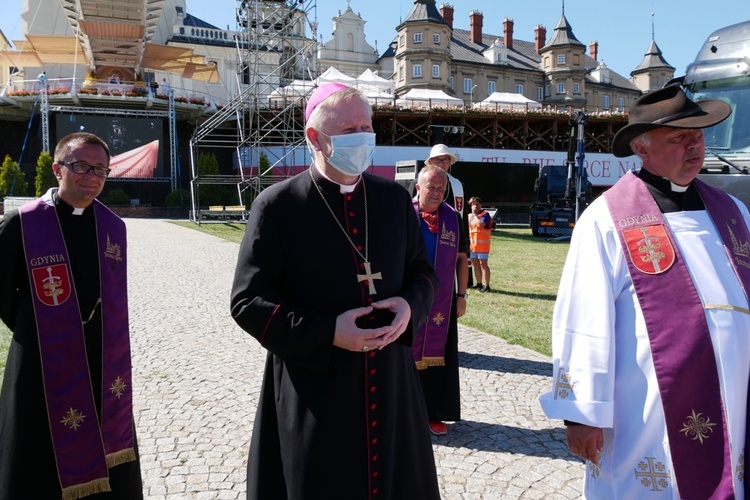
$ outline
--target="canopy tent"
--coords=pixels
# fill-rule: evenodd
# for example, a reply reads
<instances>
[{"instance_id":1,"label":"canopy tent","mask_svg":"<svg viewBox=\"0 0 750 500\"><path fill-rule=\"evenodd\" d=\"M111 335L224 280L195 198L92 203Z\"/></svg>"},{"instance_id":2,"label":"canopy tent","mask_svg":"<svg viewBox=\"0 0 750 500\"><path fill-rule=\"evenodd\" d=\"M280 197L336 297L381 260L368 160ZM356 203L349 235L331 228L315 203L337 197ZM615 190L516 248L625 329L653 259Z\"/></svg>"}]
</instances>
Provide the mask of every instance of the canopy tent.
<instances>
[{"instance_id":1,"label":"canopy tent","mask_svg":"<svg viewBox=\"0 0 750 500\"><path fill-rule=\"evenodd\" d=\"M290 84L276 89L268 95L268 105L272 107L277 107L281 105L294 104L301 103L302 99L306 98L307 95L311 93L315 86L313 82L309 80L295 80Z\"/></svg>"},{"instance_id":2,"label":"canopy tent","mask_svg":"<svg viewBox=\"0 0 750 500\"><path fill-rule=\"evenodd\" d=\"M451 96L440 90L426 89L412 89L396 101L399 106L416 108L429 107L434 107L461 108L464 104L463 100Z\"/></svg>"},{"instance_id":3,"label":"canopy tent","mask_svg":"<svg viewBox=\"0 0 750 500\"><path fill-rule=\"evenodd\" d=\"M342 73L334 67L330 67L316 79L316 83L319 84L330 82L339 83L348 85L353 86L357 84L357 79L353 77L348 76Z\"/></svg>"},{"instance_id":4,"label":"canopy tent","mask_svg":"<svg viewBox=\"0 0 750 500\"><path fill-rule=\"evenodd\" d=\"M370 69L366 69L356 80L357 87L364 92L371 91L392 91L395 87L395 82L391 80L386 79L379 76Z\"/></svg>"},{"instance_id":5,"label":"canopy tent","mask_svg":"<svg viewBox=\"0 0 750 500\"><path fill-rule=\"evenodd\" d=\"M533 109L539 109L543 106L538 102L527 98L521 94L515 93L495 92L484 100L473 105L474 108L481 109L501 109L505 110L514 109L520 110Z\"/></svg>"},{"instance_id":6,"label":"canopy tent","mask_svg":"<svg viewBox=\"0 0 750 500\"><path fill-rule=\"evenodd\" d=\"M386 92L371 90L366 90L360 89L367 98L371 105L384 106L393 106L395 103L395 95Z\"/></svg>"}]
</instances>

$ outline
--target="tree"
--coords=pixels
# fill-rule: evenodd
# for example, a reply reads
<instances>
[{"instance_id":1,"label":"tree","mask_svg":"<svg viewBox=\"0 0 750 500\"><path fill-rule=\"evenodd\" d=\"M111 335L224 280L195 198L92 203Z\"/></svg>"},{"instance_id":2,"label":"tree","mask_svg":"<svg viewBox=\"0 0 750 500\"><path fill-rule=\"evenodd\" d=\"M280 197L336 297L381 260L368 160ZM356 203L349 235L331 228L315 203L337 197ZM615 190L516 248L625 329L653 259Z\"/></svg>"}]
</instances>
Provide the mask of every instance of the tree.
<instances>
[{"instance_id":1,"label":"tree","mask_svg":"<svg viewBox=\"0 0 750 500\"><path fill-rule=\"evenodd\" d=\"M199 195L199 202L201 206L219 205L223 203L224 195L224 191L220 185L202 184L199 183L198 189ZM198 160L198 169L199 177L212 176L216 176L220 175L219 163L214 153L200 153Z\"/></svg>"},{"instance_id":2,"label":"tree","mask_svg":"<svg viewBox=\"0 0 750 500\"><path fill-rule=\"evenodd\" d=\"M49 152L42 151L38 157L35 175L35 195L38 197L43 195L49 188L56 187L58 184L52 167L53 159Z\"/></svg>"},{"instance_id":3,"label":"tree","mask_svg":"<svg viewBox=\"0 0 750 500\"><path fill-rule=\"evenodd\" d=\"M165 200L165 207L190 207L190 202L191 197L189 191L183 188L178 188L168 194Z\"/></svg>"},{"instance_id":4,"label":"tree","mask_svg":"<svg viewBox=\"0 0 750 500\"><path fill-rule=\"evenodd\" d=\"M0 168L0 198L11 196L27 196L28 184L25 178L25 174L20 169L17 162L13 161L7 154Z\"/></svg>"}]
</instances>

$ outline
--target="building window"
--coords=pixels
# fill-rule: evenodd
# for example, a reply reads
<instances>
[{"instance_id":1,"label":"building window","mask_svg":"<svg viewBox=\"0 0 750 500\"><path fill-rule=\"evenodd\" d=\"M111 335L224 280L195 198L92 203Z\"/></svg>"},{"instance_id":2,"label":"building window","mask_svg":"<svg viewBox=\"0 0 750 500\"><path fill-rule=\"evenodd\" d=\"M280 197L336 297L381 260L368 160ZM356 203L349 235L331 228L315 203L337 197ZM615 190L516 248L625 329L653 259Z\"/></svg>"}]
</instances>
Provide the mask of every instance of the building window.
<instances>
[{"instance_id":1,"label":"building window","mask_svg":"<svg viewBox=\"0 0 750 500\"><path fill-rule=\"evenodd\" d=\"M418 43L416 44L422 43L422 34L421 32L419 33L415 33L414 36L414 43Z\"/></svg>"},{"instance_id":2,"label":"building window","mask_svg":"<svg viewBox=\"0 0 750 500\"><path fill-rule=\"evenodd\" d=\"M432 77L435 78L440 78L440 66L438 65L433 65L432 68Z\"/></svg>"},{"instance_id":3,"label":"building window","mask_svg":"<svg viewBox=\"0 0 750 500\"><path fill-rule=\"evenodd\" d=\"M544 98L544 89L541 87L537 87L537 99L538 101L542 101Z\"/></svg>"},{"instance_id":4,"label":"building window","mask_svg":"<svg viewBox=\"0 0 750 500\"><path fill-rule=\"evenodd\" d=\"M472 79L468 78L464 78L464 93L466 94L470 94L472 90L473 85L472 83Z\"/></svg>"},{"instance_id":5,"label":"building window","mask_svg":"<svg viewBox=\"0 0 750 500\"><path fill-rule=\"evenodd\" d=\"M488 84L488 94L490 95L496 91L496 82L494 81L489 81Z\"/></svg>"},{"instance_id":6,"label":"building window","mask_svg":"<svg viewBox=\"0 0 750 500\"><path fill-rule=\"evenodd\" d=\"M435 45L439 45L440 43L440 34L433 34L433 42Z\"/></svg>"},{"instance_id":7,"label":"building window","mask_svg":"<svg viewBox=\"0 0 750 500\"><path fill-rule=\"evenodd\" d=\"M610 108L610 96L605 94L603 97L603 105L604 109L609 110Z\"/></svg>"},{"instance_id":8,"label":"building window","mask_svg":"<svg viewBox=\"0 0 750 500\"><path fill-rule=\"evenodd\" d=\"M399 67L399 80L403 81L404 79L404 69L403 67Z\"/></svg>"},{"instance_id":9,"label":"building window","mask_svg":"<svg viewBox=\"0 0 750 500\"><path fill-rule=\"evenodd\" d=\"M413 77L416 78L421 78L422 76L422 65L420 64L415 64L413 67Z\"/></svg>"},{"instance_id":10,"label":"building window","mask_svg":"<svg viewBox=\"0 0 750 500\"><path fill-rule=\"evenodd\" d=\"M564 65L565 63L565 54L558 54L557 57L557 64L560 65Z\"/></svg>"},{"instance_id":11,"label":"building window","mask_svg":"<svg viewBox=\"0 0 750 500\"><path fill-rule=\"evenodd\" d=\"M524 88L522 84L517 84L516 87L516 93L519 94L523 94L524 90Z\"/></svg>"},{"instance_id":12,"label":"building window","mask_svg":"<svg viewBox=\"0 0 750 500\"><path fill-rule=\"evenodd\" d=\"M565 84L563 83L558 83L557 86L557 93L560 94L564 94L565 92Z\"/></svg>"},{"instance_id":13,"label":"building window","mask_svg":"<svg viewBox=\"0 0 750 500\"><path fill-rule=\"evenodd\" d=\"M400 37L399 38L399 46L402 47L405 45L405 38L406 37L402 36Z\"/></svg>"},{"instance_id":14,"label":"building window","mask_svg":"<svg viewBox=\"0 0 750 500\"><path fill-rule=\"evenodd\" d=\"M618 111L623 112L624 110L625 99L623 97L619 97L618 100Z\"/></svg>"},{"instance_id":15,"label":"building window","mask_svg":"<svg viewBox=\"0 0 750 500\"><path fill-rule=\"evenodd\" d=\"M580 94L580 84L578 83L574 83L574 94Z\"/></svg>"},{"instance_id":16,"label":"building window","mask_svg":"<svg viewBox=\"0 0 750 500\"><path fill-rule=\"evenodd\" d=\"M551 94L551 86L550 84L546 84L545 87L545 94L546 96L550 96Z\"/></svg>"},{"instance_id":17,"label":"building window","mask_svg":"<svg viewBox=\"0 0 750 500\"><path fill-rule=\"evenodd\" d=\"M455 85L454 78L452 75L449 80L449 86L451 90L455 90Z\"/></svg>"}]
</instances>

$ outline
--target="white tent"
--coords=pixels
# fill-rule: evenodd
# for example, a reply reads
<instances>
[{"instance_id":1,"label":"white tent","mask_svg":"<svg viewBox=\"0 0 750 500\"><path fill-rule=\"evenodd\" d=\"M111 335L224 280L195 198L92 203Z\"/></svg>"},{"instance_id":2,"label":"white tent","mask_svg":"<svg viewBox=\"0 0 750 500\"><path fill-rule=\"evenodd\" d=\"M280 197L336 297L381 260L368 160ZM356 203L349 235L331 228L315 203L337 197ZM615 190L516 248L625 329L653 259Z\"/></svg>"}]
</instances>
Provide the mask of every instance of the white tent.
<instances>
[{"instance_id":1,"label":"white tent","mask_svg":"<svg viewBox=\"0 0 750 500\"><path fill-rule=\"evenodd\" d=\"M495 92L484 100L473 105L474 108L485 109L512 110L513 109L519 110L534 109L539 109L543 106L538 102L527 98L521 94L515 93Z\"/></svg>"},{"instance_id":2,"label":"white tent","mask_svg":"<svg viewBox=\"0 0 750 500\"><path fill-rule=\"evenodd\" d=\"M464 104L463 100L451 96L440 90L426 89L412 89L396 101L399 106L415 108L439 107L454 108L461 108Z\"/></svg>"},{"instance_id":3,"label":"white tent","mask_svg":"<svg viewBox=\"0 0 750 500\"><path fill-rule=\"evenodd\" d=\"M294 80L291 84L283 87L280 87L276 89L268 95L268 105L271 107L285 106L289 104L299 104L314 88L314 82L307 80Z\"/></svg>"},{"instance_id":4,"label":"white tent","mask_svg":"<svg viewBox=\"0 0 750 500\"><path fill-rule=\"evenodd\" d=\"M334 67L330 67L316 79L316 83L319 84L330 82L339 83L348 85L353 86L357 84L357 79L353 77L348 76L342 73Z\"/></svg>"},{"instance_id":5,"label":"white tent","mask_svg":"<svg viewBox=\"0 0 750 500\"><path fill-rule=\"evenodd\" d=\"M395 96L392 94L386 92L370 90L366 90L360 89L367 98L371 105L384 106L393 106L395 103Z\"/></svg>"},{"instance_id":6,"label":"white tent","mask_svg":"<svg viewBox=\"0 0 750 500\"><path fill-rule=\"evenodd\" d=\"M357 87L364 91L370 90L374 90L378 91L383 90L388 91L394 89L395 85L394 81L383 78L379 76L369 69L366 69L357 79Z\"/></svg>"}]
</instances>

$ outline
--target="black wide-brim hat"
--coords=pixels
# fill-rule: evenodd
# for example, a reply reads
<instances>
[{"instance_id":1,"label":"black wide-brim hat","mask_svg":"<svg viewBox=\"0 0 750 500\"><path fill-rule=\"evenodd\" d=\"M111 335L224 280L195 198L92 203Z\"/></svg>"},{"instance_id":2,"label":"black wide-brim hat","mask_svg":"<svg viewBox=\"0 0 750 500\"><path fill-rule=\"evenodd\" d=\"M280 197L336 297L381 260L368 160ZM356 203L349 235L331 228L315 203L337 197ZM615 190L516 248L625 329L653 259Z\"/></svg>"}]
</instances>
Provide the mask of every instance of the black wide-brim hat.
<instances>
[{"instance_id":1,"label":"black wide-brim hat","mask_svg":"<svg viewBox=\"0 0 750 500\"><path fill-rule=\"evenodd\" d=\"M710 99L697 102L691 101L679 86L673 85L646 94L635 101L630 110L628 124L617 132L613 140L612 151L616 157L626 157L634 154L630 146L632 140L647 131L661 127L688 129L701 129L715 125L726 119L731 114L731 107L726 102L716 99Z\"/></svg>"}]
</instances>

